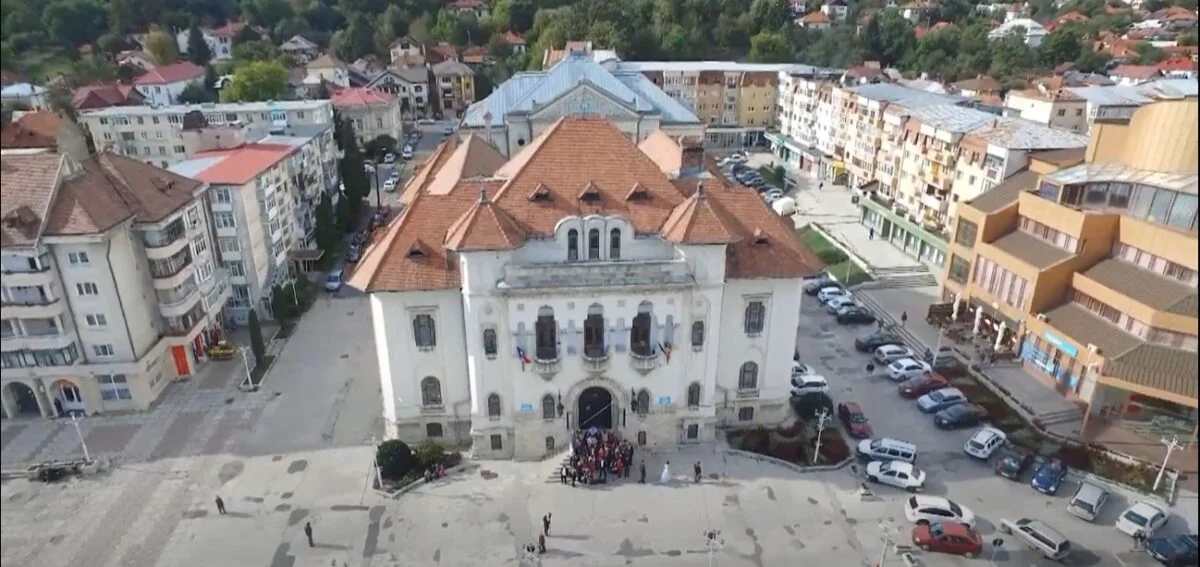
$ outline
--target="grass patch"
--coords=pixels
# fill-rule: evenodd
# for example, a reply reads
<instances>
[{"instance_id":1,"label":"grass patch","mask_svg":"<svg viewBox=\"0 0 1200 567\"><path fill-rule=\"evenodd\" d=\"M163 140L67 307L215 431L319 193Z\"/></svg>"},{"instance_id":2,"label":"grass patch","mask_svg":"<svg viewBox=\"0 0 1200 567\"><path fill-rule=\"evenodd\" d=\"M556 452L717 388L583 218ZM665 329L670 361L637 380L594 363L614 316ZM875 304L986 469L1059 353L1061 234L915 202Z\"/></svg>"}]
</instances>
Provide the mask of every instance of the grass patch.
<instances>
[{"instance_id":1,"label":"grass patch","mask_svg":"<svg viewBox=\"0 0 1200 567\"><path fill-rule=\"evenodd\" d=\"M826 265L826 272L847 286L851 286L866 282L872 281L872 277L835 245L827 240L820 232L807 227L797 231L804 244L810 248Z\"/></svg>"}]
</instances>

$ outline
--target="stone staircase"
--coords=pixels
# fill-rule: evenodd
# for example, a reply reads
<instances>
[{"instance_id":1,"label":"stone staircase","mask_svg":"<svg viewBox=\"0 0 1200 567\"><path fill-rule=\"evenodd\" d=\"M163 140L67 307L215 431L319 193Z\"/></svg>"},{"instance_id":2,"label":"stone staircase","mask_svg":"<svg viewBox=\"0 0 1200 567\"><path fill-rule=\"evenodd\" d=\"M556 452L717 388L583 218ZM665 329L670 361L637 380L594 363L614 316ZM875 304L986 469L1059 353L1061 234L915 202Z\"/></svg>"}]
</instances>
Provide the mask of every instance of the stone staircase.
<instances>
[{"instance_id":1,"label":"stone staircase","mask_svg":"<svg viewBox=\"0 0 1200 567\"><path fill-rule=\"evenodd\" d=\"M549 459L545 462L556 462L557 464L549 470L544 480L544 484L560 484L561 480L560 476L562 468L570 463L570 453L566 452L561 455L561 460L555 461Z\"/></svg>"},{"instance_id":2,"label":"stone staircase","mask_svg":"<svg viewBox=\"0 0 1200 567\"><path fill-rule=\"evenodd\" d=\"M926 266L908 266L889 268L878 268L873 270L874 281L864 283L858 286L862 289L886 289L938 286L937 278L930 272Z\"/></svg>"}]
</instances>

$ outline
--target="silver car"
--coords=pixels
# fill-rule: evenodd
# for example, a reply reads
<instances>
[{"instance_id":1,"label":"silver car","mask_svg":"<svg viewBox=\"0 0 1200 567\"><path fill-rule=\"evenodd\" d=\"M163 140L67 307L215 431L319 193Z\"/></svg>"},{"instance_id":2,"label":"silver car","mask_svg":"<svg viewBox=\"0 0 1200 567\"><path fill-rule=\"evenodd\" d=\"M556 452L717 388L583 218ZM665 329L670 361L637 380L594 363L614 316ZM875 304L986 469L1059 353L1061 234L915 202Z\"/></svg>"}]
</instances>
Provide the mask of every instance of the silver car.
<instances>
[{"instance_id":1,"label":"silver car","mask_svg":"<svg viewBox=\"0 0 1200 567\"><path fill-rule=\"evenodd\" d=\"M1066 508L1069 513L1088 522L1094 521L1109 498L1109 491L1095 484L1087 482L1081 482L1075 493L1068 502Z\"/></svg>"}]
</instances>

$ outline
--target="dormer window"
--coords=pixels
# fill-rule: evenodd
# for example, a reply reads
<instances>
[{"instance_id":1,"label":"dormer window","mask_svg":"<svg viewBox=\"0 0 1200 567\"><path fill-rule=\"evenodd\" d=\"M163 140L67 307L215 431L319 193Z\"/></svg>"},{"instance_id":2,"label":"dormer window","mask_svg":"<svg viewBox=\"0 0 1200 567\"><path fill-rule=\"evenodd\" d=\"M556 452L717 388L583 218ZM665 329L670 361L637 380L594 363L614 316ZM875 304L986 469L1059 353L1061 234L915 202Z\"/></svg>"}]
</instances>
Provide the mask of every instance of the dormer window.
<instances>
[{"instance_id":1,"label":"dormer window","mask_svg":"<svg viewBox=\"0 0 1200 567\"><path fill-rule=\"evenodd\" d=\"M419 243L414 243L409 249L407 253L407 257L413 259L422 259L427 257L427 255Z\"/></svg>"},{"instance_id":2,"label":"dormer window","mask_svg":"<svg viewBox=\"0 0 1200 567\"><path fill-rule=\"evenodd\" d=\"M548 189L545 185L539 183L532 193L530 194L529 199L532 202L547 202L551 200L551 195Z\"/></svg>"},{"instance_id":3,"label":"dormer window","mask_svg":"<svg viewBox=\"0 0 1200 567\"><path fill-rule=\"evenodd\" d=\"M769 239L765 232L760 228L756 228L753 234L753 243L756 245L764 245L769 243Z\"/></svg>"},{"instance_id":4,"label":"dormer window","mask_svg":"<svg viewBox=\"0 0 1200 567\"><path fill-rule=\"evenodd\" d=\"M601 195L599 190L593 183L589 182L579 195L579 200L586 202L599 202L601 199Z\"/></svg>"},{"instance_id":5,"label":"dormer window","mask_svg":"<svg viewBox=\"0 0 1200 567\"><path fill-rule=\"evenodd\" d=\"M625 198L627 201L642 200L648 199L650 195L648 189L640 183L636 183Z\"/></svg>"}]
</instances>

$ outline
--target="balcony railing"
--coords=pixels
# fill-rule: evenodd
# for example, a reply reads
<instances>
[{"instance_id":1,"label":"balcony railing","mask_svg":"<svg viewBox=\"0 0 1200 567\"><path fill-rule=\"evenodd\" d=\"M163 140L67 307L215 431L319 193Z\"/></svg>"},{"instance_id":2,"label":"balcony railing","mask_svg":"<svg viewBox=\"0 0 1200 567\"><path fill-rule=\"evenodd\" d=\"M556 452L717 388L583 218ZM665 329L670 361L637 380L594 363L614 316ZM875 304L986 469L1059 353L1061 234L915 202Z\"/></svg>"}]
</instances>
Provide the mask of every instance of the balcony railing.
<instances>
[{"instance_id":1,"label":"balcony railing","mask_svg":"<svg viewBox=\"0 0 1200 567\"><path fill-rule=\"evenodd\" d=\"M26 257L6 256L0 266L0 273L7 274L32 273L40 273L49 270L51 265L50 254L46 253L36 258L32 257Z\"/></svg>"},{"instance_id":2,"label":"balcony railing","mask_svg":"<svg viewBox=\"0 0 1200 567\"><path fill-rule=\"evenodd\" d=\"M146 248L160 248L168 246L178 241L185 236L185 227L182 218L175 220L162 230L145 231L142 235L143 243Z\"/></svg>"},{"instance_id":3,"label":"balcony railing","mask_svg":"<svg viewBox=\"0 0 1200 567\"><path fill-rule=\"evenodd\" d=\"M159 303L165 306L172 306L181 304L193 297L199 289L194 277L190 277L186 283L171 290L160 290L156 292Z\"/></svg>"},{"instance_id":4,"label":"balcony railing","mask_svg":"<svg viewBox=\"0 0 1200 567\"><path fill-rule=\"evenodd\" d=\"M610 352L606 350L601 353L585 349L584 353L581 358L583 362L584 369L589 372L602 372L607 370L611 356Z\"/></svg>"},{"instance_id":5,"label":"balcony railing","mask_svg":"<svg viewBox=\"0 0 1200 567\"><path fill-rule=\"evenodd\" d=\"M198 304L182 316L165 318L165 326L164 333L169 336L186 336L203 319L205 312L203 304Z\"/></svg>"},{"instance_id":6,"label":"balcony railing","mask_svg":"<svg viewBox=\"0 0 1200 567\"><path fill-rule=\"evenodd\" d=\"M658 366L657 361L658 355L657 351L652 351L648 354L639 354L631 351L630 356L631 367L635 370L644 374L649 372Z\"/></svg>"},{"instance_id":7,"label":"balcony railing","mask_svg":"<svg viewBox=\"0 0 1200 567\"><path fill-rule=\"evenodd\" d=\"M547 379L558 373L561 369L561 361L558 357L545 359L541 358L535 358L533 363L534 371Z\"/></svg>"},{"instance_id":8,"label":"balcony railing","mask_svg":"<svg viewBox=\"0 0 1200 567\"><path fill-rule=\"evenodd\" d=\"M189 247L185 247L166 260L151 260L149 263L149 268L153 278L163 279L173 277L192 264L191 252Z\"/></svg>"}]
</instances>

